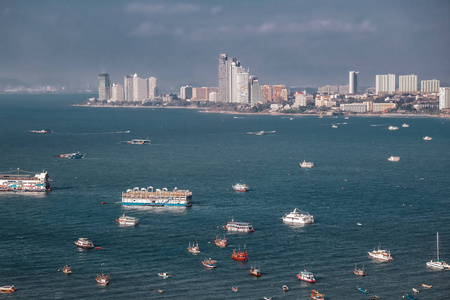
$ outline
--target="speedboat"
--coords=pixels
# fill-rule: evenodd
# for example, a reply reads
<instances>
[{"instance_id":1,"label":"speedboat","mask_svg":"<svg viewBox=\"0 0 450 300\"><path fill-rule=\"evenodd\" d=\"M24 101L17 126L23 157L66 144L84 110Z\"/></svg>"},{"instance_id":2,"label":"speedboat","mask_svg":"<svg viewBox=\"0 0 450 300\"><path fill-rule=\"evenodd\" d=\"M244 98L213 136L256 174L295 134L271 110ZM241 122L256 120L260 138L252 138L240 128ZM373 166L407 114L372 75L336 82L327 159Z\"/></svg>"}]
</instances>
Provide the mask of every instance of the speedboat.
<instances>
[{"instance_id":1,"label":"speedboat","mask_svg":"<svg viewBox=\"0 0 450 300\"><path fill-rule=\"evenodd\" d=\"M297 212L297 208L296 208L291 212L283 217L282 218L284 222L289 223L308 224L314 223L314 219L312 215L311 215L307 212L303 212L299 210L299 212Z\"/></svg>"},{"instance_id":2,"label":"speedboat","mask_svg":"<svg viewBox=\"0 0 450 300\"><path fill-rule=\"evenodd\" d=\"M250 274L251 274L258 277L261 276L260 268L259 268L252 266L251 265Z\"/></svg>"},{"instance_id":3,"label":"speedboat","mask_svg":"<svg viewBox=\"0 0 450 300\"><path fill-rule=\"evenodd\" d=\"M169 278L171 275L167 273L158 273L158 277L159 276L163 278Z\"/></svg>"},{"instance_id":4,"label":"speedboat","mask_svg":"<svg viewBox=\"0 0 450 300\"><path fill-rule=\"evenodd\" d=\"M62 272L65 274L72 274L71 267L67 265L66 265L62 268Z\"/></svg>"},{"instance_id":5,"label":"speedboat","mask_svg":"<svg viewBox=\"0 0 450 300\"><path fill-rule=\"evenodd\" d=\"M366 274L364 272L364 266L362 270L361 269L357 269L357 265L355 263L355 269L354 267L353 273L360 276L365 276Z\"/></svg>"},{"instance_id":6,"label":"speedboat","mask_svg":"<svg viewBox=\"0 0 450 300\"><path fill-rule=\"evenodd\" d=\"M398 156L392 156L387 159L390 161L395 162L400 161L400 157Z\"/></svg>"},{"instance_id":7,"label":"speedboat","mask_svg":"<svg viewBox=\"0 0 450 300\"><path fill-rule=\"evenodd\" d=\"M303 168L310 168L314 167L314 163L312 162L307 162L304 160L301 164L300 162L300 166Z\"/></svg>"},{"instance_id":8,"label":"speedboat","mask_svg":"<svg viewBox=\"0 0 450 300\"><path fill-rule=\"evenodd\" d=\"M409 124L405 123L403 123L402 126L404 128L408 128L409 126Z\"/></svg>"},{"instance_id":9,"label":"speedboat","mask_svg":"<svg viewBox=\"0 0 450 300\"><path fill-rule=\"evenodd\" d=\"M100 285L105 285L109 284L109 275L103 275L103 272L102 275L97 275L96 279L97 283L102 284Z\"/></svg>"},{"instance_id":10,"label":"speedboat","mask_svg":"<svg viewBox=\"0 0 450 300\"><path fill-rule=\"evenodd\" d=\"M134 217L127 216L124 214L118 219L116 219L116 222L120 225L131 226L135 226L139 224L139 219Z\"/></svg>"},{"instance_id":11,"label":"speedboat","mask_svg":"<svg viewBox=\"0 0 450 300\"><path fill-rule=\"evenodd\" d=\"M388 129L392 131L400 129L396 126L389 126Z\"/></svg>"},{"instance_id":12,"label":"speedboat","mask_svg":"<svg viewBox=\"0 0 450 300\"><path fill-rule=\"evenodd\" d=\"M78 151L75 153L60 154L59 156L55 156L57 157L71 159L81 159L85 157L85 154L83 154Z\"/></svg>"},{"instance_id":13,"label":"speedboat","mask_svg":"<svg viewBox=\"0 0 450 300\"><path fill-rule=\"evenodd\" d=\"M214 242L216 246L222 247L222 248L227 246L227 241L225 237L224 237L220 239L218 238L220 237L216 236L216 240Z\"/></svg>"},{"instance_id":14,"label":"speedboat","mask_svg":"<svg viewBox=\"0 0 450 300\"><path fill-rule=\"evenodd\" d=\"M424 138L423 136L423 140L427 141L431 141L432 139L433 138L429 136L425 136Z\"/></svg>"},{"instance_id":15,"label":"speedboat","mask_svg":"<svg viewBox=\"0 0 450 300\"><path fill-rule=\"evenodd\" d=\"M303 271L301 271L298 275L297 273L297 278L300 280L305 281L311 283L317 282L316 281L312 272L309 272L305 270Z\"/></svg>"},{"instance_id":16,"label":"speedboat","mask_svg":"<svg viewBox=\"0 0 450 300\"><path fill-rule=\"evenodd\" d=\"M450 265L445 262L446 261L441 261L439 258L439 236L437 231L437 258L438 259L434 260L433 259L426 263L426 264L428 267L440 270L446 269L450 269Z\"/></svg>"},{"instance_id":17,"label":"speedboat","mask_svg":"<svg viewBox=\"0 0 450 300\"><path fill-rule=\"evenodd\" d=\"M378 250L374 250L370 252L368 252L368 254L370 257L384 261L389 261L394 259L391 256L390 251L384 250L382 250L378 248Z\"/></svg>"},{"instance_id":18,"label":"speedboat","mask_svg":"<svg viewBox=\"0 0 450 300\"><path fill-rule=\"evenodd\" d=\"M315 290L312 290L311 298L315 300L322 300L326 299L323 297L325 296L321 294Z\"/></svg>"},{"instance_id":19,"label":"speedboat","mask_svg":"<svg viewBox=\"0 0 450 300\"><path fill-rule=\"evenodd\" d=\"M332 125L332 128L338 128L338 126L336 125Z\"/></svg>"},{"instance_id":20,"label":"speedboat","mask_svg":"<svg viewBox=\"0 0 450 300\"><path fill-rule=\"evenodd\" d=\"M74 242L76 246L81 247L79 248L89 249L93 249L94 247L94 246L93 242L87 240L87 238L79 238L78 241Z\"/></svg>"},{"instance_id":21,"label":"speedboat","mask_svg":"<svg viewBox=\"0 0 450 300\"><path fill-rule=\"evenodd\" d=\"M7 292L11 293L16 291L18 289L13 286L15 285L11 285L9 286L1 286L0 288L0 292Z\"/></svg>"},{"instance_id":22,"label":"speedboat","mask_svg":"<svg viewBox=\"0 0 450 300\"><path fill-rule=\"evenodd\" d=\"M234 249L231 257L233 258L231 259L242 261L248 261L249 257L248 259L247 251L244 245L244 249L242 252L239 248L236 252L236 249Z\"/></svg>"},{"instance_id":23,"label":"speedboat","mask_svg":"<svg viewBox=\"0 0 450 300\"><path fill-rule=\"evenodd\" d=\"M206 259L203 261L202 262L203 265L208 268L215 268L216 266L216 261L211 259L211 258L207 259Z\"/></svg>"},{"instance_id":24,"label":"speedboat","mask_svg":"<svg viewBox=\"0 0 450 300\"><path fill-rule=\"evenodd\" d=\"M368 290L358 286L356 286L356 289L365 294L369 294L369 291Z\"/></svg>"},{"instance_id":25,"label":"speedboat","mask_svg":"<svg viewBox=\"0 0 450 300\"><path fill-rule=\"evenodd\" d=\"M189 252L195 254L200 253L199 247L197 242L197 244L192 243L192 246L191 246L190 242L188 247L189 248L187 248Z\"/></svg>"},{"instance_id":26,"label":"speedboat","mask_svg":"<svg viewBox=\"0 0 450 300\"><path fill-rule=\"evenodd\" d=\"M432 287L432 285L422 284L423 287L427 289L431 289Z\"/></svg>"},{"instance_id":27,"label":"speedboat","mask_svg":"<svg viewBox=\"0 0 450 300\"><path fill-rule=\"evenodd\" d=\"M239 183L235 183L237 184L232 185L233 190L240 192L245 192L249 191L249 189L248 185Z\"/></svg>"}]
</instances>

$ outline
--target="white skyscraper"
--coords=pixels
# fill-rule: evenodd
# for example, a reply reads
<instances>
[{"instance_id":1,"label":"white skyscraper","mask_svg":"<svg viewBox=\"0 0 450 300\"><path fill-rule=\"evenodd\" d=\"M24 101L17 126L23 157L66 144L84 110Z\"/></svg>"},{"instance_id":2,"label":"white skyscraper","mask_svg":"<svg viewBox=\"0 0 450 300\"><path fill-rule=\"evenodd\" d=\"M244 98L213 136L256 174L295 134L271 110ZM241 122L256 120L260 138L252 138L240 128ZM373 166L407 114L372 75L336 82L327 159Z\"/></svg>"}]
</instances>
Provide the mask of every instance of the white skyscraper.
<instances>
[{"instance_id":1,"label":"white skyscraper","mask_svg":"<svg viewBox=\"0 0 450 300\"><path fill-rule=\"evenodd\" d=\"M123 101L124 99L124 90L122 85L118 84L113 84L111 88L111 100L114 101Z\"/></svg>"},{"instance_id":2,"label":"white skyscraper","mask_svg":"<svg viewBox=\"0 0 450 300\"><path fill-rule=\"evenodd\" d=\"M158 97L158 81L156 77L152 77L148 78L148 99L153 100L157 95Z\"/></svg>"},{"instance_id":3,"label":"white skyscraper","mask_svg":"<svg viewBox=\"0 0 450 300\"><path fill-rule=\"evenodd\" d=\"M436 79L432 79L434 80L422 80L421 83L421 93L425 94L426 93L438 93L439 91L440 85L440 81Z\"/></svg>"},{"instance_id":4,"label":"white skyscraper","mask_svg":"<svg viewBox=\"0 0 450 300\"><path fill-rule=\"evenodd\" d=\"M412 74L410 75L403 75L399 76L399 92L402 93L416 93L417 91L417 75Z\"/></svg>"},{"instance_id":5,"label":"white skyscraper","mask_svg":"<svg viewBox=\"0 0 450 300\"><path fill-rule=\"evenodd\" d=\"M348 90L349 94L357 94L358 88L358 83L357 79L359 72L354 71L350 71L349 74L349 88Z\"/></svg>"},{"instance_id":6,"label":"white skyscraper","mask_svg":"<svg viewBox=\"0 0 450 300\"><path fill-rule=\"evenodd\" d=\"M439 100L439 109L449 109L450 107L450 87L440 87Z\"/></svg>"},{"instance_id":7,"label":"white skyscraper","mask_svg":"<svg viewBox=\"0 0 450 300\"><path fill-rule=\"evenodd\" d=\"M147 80L145 79L139 78L137 74L133 74L133 101L143 101L147 99L148 99L148 87Z\"/></svg>"},{"instance_id":8,"label":"white skyscraper","mask_svg":"<svg viewBox=\"0 0 450 300\"><path fill-rule=\"evenodd\" d=\"M388 74L386 75L376 75L376 94L380 95L381 94L391 94L395 93L395 75L393 74Z\"/></svg>"},{"instance_id":9,"label":"white skyscraper","mask_svg":"<svg viewBox=\"0 0 450 300\"><path fill-rule=\"evenodd\" d=\"M258 80L256 76L250 76L249 81L249 91L248 89L249 96L249 101L251 106L253 106L264 103L265 101L265 96L262 91L261 87Z\"/></svg>"}]
</instances>

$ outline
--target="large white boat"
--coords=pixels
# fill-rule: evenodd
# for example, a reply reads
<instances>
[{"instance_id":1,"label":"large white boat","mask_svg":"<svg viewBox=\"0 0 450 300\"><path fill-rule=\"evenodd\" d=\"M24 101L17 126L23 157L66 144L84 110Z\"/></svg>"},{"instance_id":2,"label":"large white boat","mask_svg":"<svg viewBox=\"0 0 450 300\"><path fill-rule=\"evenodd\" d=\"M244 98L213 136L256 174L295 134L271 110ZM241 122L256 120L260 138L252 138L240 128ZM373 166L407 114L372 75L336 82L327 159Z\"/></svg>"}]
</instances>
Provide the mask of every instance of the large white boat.
<instances>
[{"instance_id":1,"label":"large white boat","mask_svg":"<svg viewBox=\"0 0 450 300\"><path fill-rule=\"evenodd\" d=\"M398 156L392 156L387 159L390 161L391 161L395 162L400 161L400 157Z\"/></svg>"},{"instance_id":2,"label":"large white boat","mask_svg":"<svg viewBox=\"0 0 450 300\"><path fill-rule=\"evenodd\" d=\"M314 163L312 162L307 162L304 160L301 164L300 162L300 166L303 168L310 168L314 167Z\"/></svg>"},{"instance_id":3,"label":"large white boat","mask_svg":"<svg viewBox=\"0 0 450 300\"><path fill-rule=\"evenodd\" d=\"M235 183L237 184L232 185L232 188L236 191L242 192L246 192L250 190L249 189L248 185L239 183Z\"/></svg>"},{"instance_id":4,"label":"large white boat","mask_svg":"<svg viewBox=\"0 0 450 300\"><path fill-rule=\"evenodd\" d=\"M133 189L128 189L126 192L122 192L122 204L125 205L152 206L177 206L186 207L192 205L190 201L193 193L188 190L179 190L175 187L171 192L166 188L153 190L151 186L147 188L140 188L136 187Z\"/></svg>"},{"instance_id":5,"label":"large white boat","mask_svg":"<svg viewBox=\"0 0 450 300\"><path fill-rule=\"evenodd\" d=\"M33 172L28 172L17 169L17 172L12 173L10 172L0 173L0 192L4 191L21 192L46 192L51 190L49 176L47 172L43 171L42 173L36 174Z\"/></svg>"},{"instance_id":6,"label":"large white boat","mask_svg":"<svg viewBox=\"0 0 450 300\"><path fill-rule=\"evenodd\" d=\"M394 130L398 130L400 128L396 126L389 126L388 129L392 131Z\"/></svg>"},{"instance_id":7,"label":"large white boat","mask_svg":"<svg viewBox=\"0 0 450 300\"><path fill-rule=\"evenodd\" d=\"M309 224L314 223L314 219L312 215L311 215L307 212L297 211L297 207L293 211L283 217L282 218L284 222L288 223L305 224Z\"/></svg>"},{"instance_id":8,"label":"large white boat","mask_svg":"<svg viewBox=\"0 0 450 300\"><path fill-rule=\"evenodd\" d=\"M434 260L433 259L426 263L427 266L432 268L441 270L444 269L450 269L450 265L445 262L446 261L441 261L439 258L439 236L437 231L437 258L438 259Z\"/></svg>"},{"instance_id":9,"label":"large white boat","mask_svg":"<svg viewBox=\"0 0 450 300\"><path fill-rule=\"evenodd\" d=\"M313 283L316 281L312 272L309 272L305 270L303 271L301 271L298 275L297 273L297 278L300 280L308 282Z\"/></svg>"},{"instance_id":10,"label":"large white boat","mask_svg":"<svg viewBox=\"0 0 450 300\"><path fill-rule=\"evenodd\" d=\"M234 219L232 221L227 223L227 225L223 226L227 231L246 232L253 232L254 230L253 226L249 223L241 222L235 222Z\"/></svg>"},{"instance_id":11,"label":"large white boat","mask_svg":"<svg viewBox=\"0 0 450 300\"><path fill-rule=\"evenodd\" d=\"M139 224L139 219L135 217L126 216L124 213L119 219L116 219L116 222L120 225L131 226L135 226Z\"/></svg>"},{"instance_id":12,"label":"large white boat","mask_svg":"<svg viewBox=\"0 0 450 300\"><path fill-rule=\"evenodd\" d=\"M391 256L390 251L384 250L379 249L379 246L378 249L370 252L368 252L368 254L370 257L384 261L386 261L393 260L393 258Z\"/></svg>"}]
</instances>

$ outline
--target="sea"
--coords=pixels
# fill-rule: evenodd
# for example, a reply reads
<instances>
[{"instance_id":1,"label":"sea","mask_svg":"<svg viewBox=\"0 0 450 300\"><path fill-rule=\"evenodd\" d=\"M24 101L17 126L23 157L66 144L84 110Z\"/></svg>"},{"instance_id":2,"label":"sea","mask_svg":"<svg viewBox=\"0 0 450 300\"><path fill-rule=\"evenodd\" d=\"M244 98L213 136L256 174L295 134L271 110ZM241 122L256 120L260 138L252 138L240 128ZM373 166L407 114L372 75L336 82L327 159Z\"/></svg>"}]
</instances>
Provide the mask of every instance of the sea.
<instances>
[{"instance_id":1,"label":"sea","mask_svg":"<svg viewBox=\"0 0 450 300\"><path fill-rule=\"evenodd\" d=\"M11 172L18 169L35 172L48 171L53 191L44 194L0 193L0 285L14 285L18 290L12 294L0 294L0 299L261 299L310 299L312 289L322 293L326 299L370 299L371 294L383 299L400 299L404 293L414 294L412 288L421 290L416 299L450 299L450 270L436 271L427 267L425 262L436 258L436 233L439 232L440 259L450 261L450 119L434 117L339 116L335 117L264 115L243 115L208 113L193 109L79 107L72 104L88 99L89 95L0 95L0 172ZM193 193L192 208L142 208L121 206L121 193L133 187L190 189ZM314 215L315 223L301 227L283 223L282 217L296 208ZM252 233L228 233L221 227L233 220L251 223L256 230ZM378 248L390 251L394 261L382 262L369 258L368 252ZM135 227L119 227L114 220L123 214L139 218L141 223ZM81 251L73 243L81 237L89 238L99 249ZM231 260L232 250L246 247L250 261L242 262ZM317 281L313 284L299 281L295 275L304 270L313 272ZM77 152L86 153L85 159L72 160L53 157L58 154ZM121 141L149 138L152 145L125 145ZM110 284L102 287L95 282L96 274L110 275ZM237 193L230 187L237 182L248 184L250 192ZM228 246L222 249L214 245L214 238L226 235ZM206 269L201 263L206 258L217 260L217 269ZM187 251L188 244L199 243L201 253L194 255ZM251 266L261 267L262 276L258 278L248 274ZM352 273L356 264L368 275L362 278ZM73 275L67 276L60 271L65 264L72 267ZM314 168L304 169L298 164L305 160L314 163ZM52 134L36 134L29 130L52 129ZM262 136L246 134L254 131L276 131ZM168 280L158 276L162 271L172 275ZM358 292L357 285L370 291L368 295ZM399 162L387 161L390 156L400 156ZM387 130L390 125L400 127L395 131ZM423 136L432 136L432 141L424 141ZM432 285L432 289L423 289L422 284ZM286 284L290 290L286 292L281 289Z\"/></svg>"}]
</instances>

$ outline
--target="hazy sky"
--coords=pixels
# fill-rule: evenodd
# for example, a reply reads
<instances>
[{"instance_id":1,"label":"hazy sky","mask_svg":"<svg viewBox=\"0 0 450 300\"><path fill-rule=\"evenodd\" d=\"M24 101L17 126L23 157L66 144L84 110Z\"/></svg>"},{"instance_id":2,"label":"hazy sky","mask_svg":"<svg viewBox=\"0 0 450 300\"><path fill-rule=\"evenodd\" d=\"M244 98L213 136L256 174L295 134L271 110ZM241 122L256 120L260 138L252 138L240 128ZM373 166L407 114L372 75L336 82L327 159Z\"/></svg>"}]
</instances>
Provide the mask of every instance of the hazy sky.
<instances>
[{"instance_id":1,"label":"hazy sky","mask_svg":"<svg viewBox=\"0 0 450 300\"><path fill-rule=\"evenodd\" d=\"M352 70L360 71L360 85L374 85L376 74L418 74L419 80L440 78L442 84L450 84L450 1L418 1L414 0L394 1L359 0L355 1L319 0L301 1L265 0L205 1L126 1L0 0L0 78L15 78L32 83L80 86L88 84L96 86L98 72L108 72L113 82L123 83L123 76L136 73L143 78L155 76L163 89L187 84L202 86L217 86L218 58L221 52L240 59L242 65L258 78L262 84L285 84L289 86L348 84L348 72Z\"/></svg>"}]
</instances>

